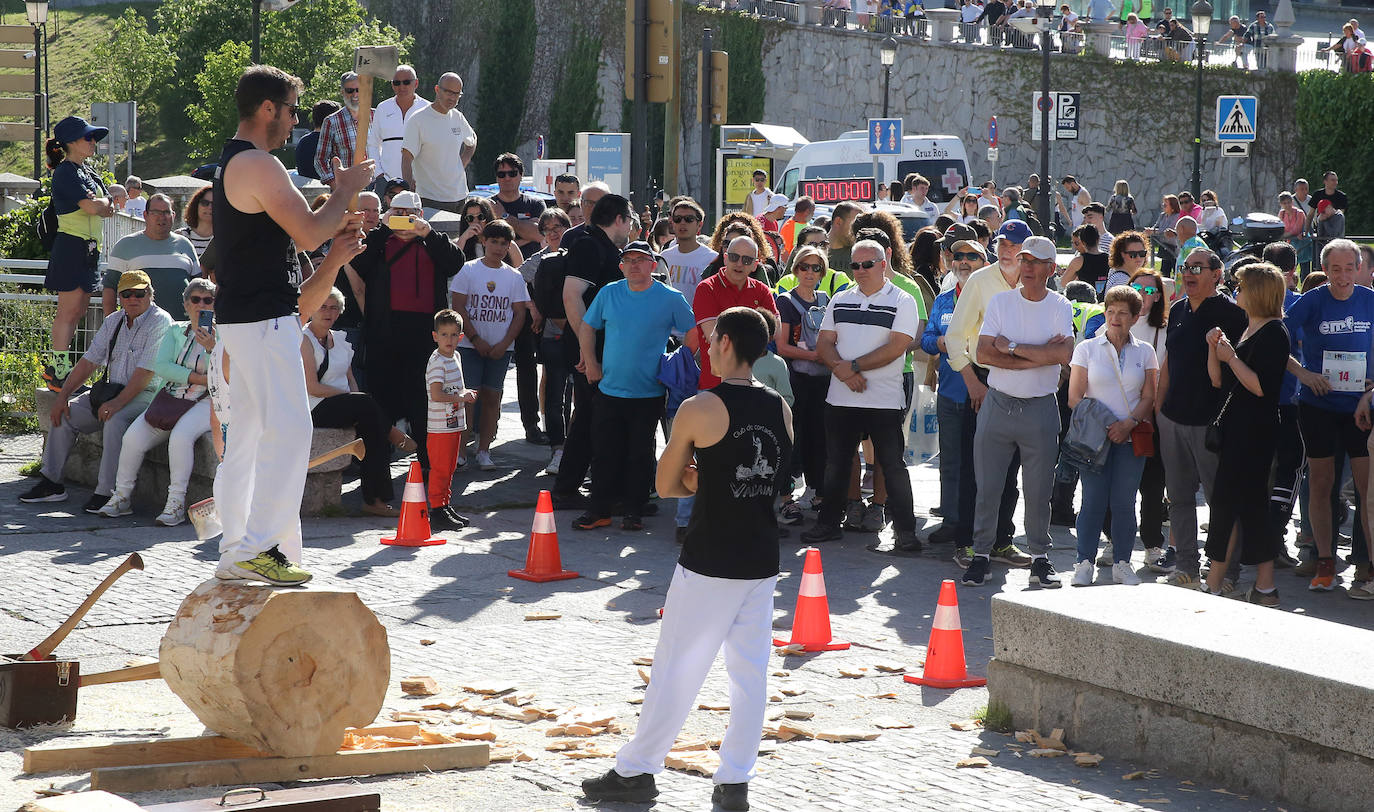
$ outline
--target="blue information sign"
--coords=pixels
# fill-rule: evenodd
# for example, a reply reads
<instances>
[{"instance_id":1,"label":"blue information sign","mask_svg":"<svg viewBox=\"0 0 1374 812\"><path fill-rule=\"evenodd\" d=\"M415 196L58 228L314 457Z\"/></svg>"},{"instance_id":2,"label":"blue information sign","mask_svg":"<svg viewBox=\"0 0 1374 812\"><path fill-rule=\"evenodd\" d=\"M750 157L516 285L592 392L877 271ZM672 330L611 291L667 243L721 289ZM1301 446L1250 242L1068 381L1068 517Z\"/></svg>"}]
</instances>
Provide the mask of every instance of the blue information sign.
<instances>
[{"instance_id":1,"label":"blue information sign","mask_svg":"<svg viewBox=\"0 0 1374 812\"><path fill-rule=\"evenodd\" d=\"M870 155L900 155L902 151L903 125L903 118L874 118L869 120L868 133L868 147Z\"/></svg>"}]
</instances>

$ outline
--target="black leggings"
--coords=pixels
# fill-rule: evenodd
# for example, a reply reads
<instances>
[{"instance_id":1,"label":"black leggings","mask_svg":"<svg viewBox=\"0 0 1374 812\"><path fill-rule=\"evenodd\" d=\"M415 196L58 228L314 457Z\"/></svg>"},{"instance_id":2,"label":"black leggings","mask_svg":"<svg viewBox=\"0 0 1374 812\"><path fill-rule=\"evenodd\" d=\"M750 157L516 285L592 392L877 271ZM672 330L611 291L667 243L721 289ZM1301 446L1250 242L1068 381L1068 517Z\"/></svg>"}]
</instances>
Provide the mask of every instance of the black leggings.
<instances>
[{"instance_id":1,"label":"black leggings","mask_svg":"<svg viewBox=\"0 0 1374 812\"><path fill-rule=\"evenodd\" d=\"M388 440L390 425L372 396L359 392L326 397L316 405L311 413L313 425L320 428L353 428L364 442L365 454L361 462L361 491L365 503L376 501L390 502L395 496L390 473L390 446Z\"/></svg>"},{"instance_id":2,"label":"black leggings","mask_svg":"<svg viewBox=\"0 0 1374 812\"><path fill-rule=\"evenodd\" d=\"M812 489L819 499L822 495L826 462L826 438L824 416L830 375L810 375L792 372L789 377L794 396L793 414L794 434L796 438L794 452L800 459L807 486Z\"/></svg>"}]
</instances>

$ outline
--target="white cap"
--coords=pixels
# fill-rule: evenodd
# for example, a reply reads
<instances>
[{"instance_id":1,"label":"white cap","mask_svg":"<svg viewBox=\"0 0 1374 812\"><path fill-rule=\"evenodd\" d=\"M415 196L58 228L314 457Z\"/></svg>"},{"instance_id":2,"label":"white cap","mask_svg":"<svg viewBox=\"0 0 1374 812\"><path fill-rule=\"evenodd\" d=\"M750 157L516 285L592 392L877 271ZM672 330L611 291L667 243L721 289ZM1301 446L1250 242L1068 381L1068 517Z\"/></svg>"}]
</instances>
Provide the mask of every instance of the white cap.
<instances>
[{"instance_id":1,"label":"white cap","mask_svg":"<svg viewBox=\"0 0 1374 812\"><path fill-rule=\"evenodd\" d=\"M1025 239L1017 255L1028 254L1039 260L1054 260L1056 256L1055 244L1048 238L1041 236L1032 236Z\"/></svg>"},{"instance_id":2,"label":"white cap","mask_svg":"<svg viewBox=\"0 0 1374 812\"><path fill-rule=\"evenodd\" d=\"M392 208L419 209L423 208L420 196L415 191L401 191L393 196L391 204Z\"/></svg>"},{"instance_id":3,"label":"white cap","mask_svg":"<svg viewBox=\"0 0 1374 812\"><path fill-rule=\"evenodd\" d=\"M774 193L771 198L768 209L770 211L780 208L785 208L788 204L788 198L784 195L780 193Z\"/></svg>"}]
</instances>

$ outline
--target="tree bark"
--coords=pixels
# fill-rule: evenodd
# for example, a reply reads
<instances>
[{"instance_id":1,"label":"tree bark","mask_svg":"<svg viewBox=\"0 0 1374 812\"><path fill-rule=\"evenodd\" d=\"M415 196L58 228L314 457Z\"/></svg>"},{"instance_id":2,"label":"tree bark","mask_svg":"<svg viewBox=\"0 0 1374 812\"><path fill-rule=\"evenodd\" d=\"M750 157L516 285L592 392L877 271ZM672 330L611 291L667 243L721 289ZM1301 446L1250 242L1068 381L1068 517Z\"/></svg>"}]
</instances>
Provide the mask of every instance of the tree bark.
<instances>
[{"instance_id":1,"label":"tree bark","mask_svg":"<svg viewBox=\"0 0 1374 812\"><path fill-rule=\"evenodd\" d=\"M518 132L517 143L522 145L533 141L540 134L549 135L549 109L564 72L559 68L564 65L566 55L574 43L580 23L570 23L566 0L534 0L536 33L533 68L526 93L524 112Z\"/></svg>"},{"instance_id":2,"label":"tree bark","mask_svg":"<svg viewBox=\"0 0 1374 812\"><path fill-rule=\"evenodd\" d=\"M342 743L344 728L370 725L381 708L391 673L386 631L355 593L339 591L293 591L210 579L196 588L183 602L160 643L162 679L210 730L274 755L294 757L335 753Z\"/></svg>"}]
</instances>

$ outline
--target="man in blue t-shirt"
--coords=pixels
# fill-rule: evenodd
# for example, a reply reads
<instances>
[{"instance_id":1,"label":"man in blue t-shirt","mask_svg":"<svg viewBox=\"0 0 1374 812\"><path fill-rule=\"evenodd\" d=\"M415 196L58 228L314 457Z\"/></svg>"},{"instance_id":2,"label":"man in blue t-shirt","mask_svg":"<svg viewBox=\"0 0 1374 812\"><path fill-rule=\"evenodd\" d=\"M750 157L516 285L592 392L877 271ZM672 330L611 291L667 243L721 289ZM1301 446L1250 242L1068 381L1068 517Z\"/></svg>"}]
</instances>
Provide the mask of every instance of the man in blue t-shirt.
<instances>
[{"instance_id":1,"label":"man in blue t-shirt","mask_svg":"<svg viewBox=\"0 0 1374 812\"><path fill-rule=\"evenodd\" d=\"M674 330L684 333L696 326L692 311L681 292L652 278L659 259L647 242L630 242L621 252L621 270L626 279L605 286L594 298L577 328L587 380L598 388L593 435L597 438L592 459L590 510L573 521L573 529L586 530L609 526L613 505L619 499L624 511L622 530L642 530L642 511L647 500L654 467L654 432L663 409L665 389L658 379L659 364L669 337ZM603 357L599 363L594 350L597 330L605 330Z\"/></svg>"},{"instance_id":2,"label":"man in blue t-shirt","mask_svg":"<svg viewBox=\"0 0 1374 812\"><path fill-rule=\"evenodd\" d=\"M1301 385L1298 396L1298 421L1309 463L1310 521L1319 556L1309 589L1327 591L1334 589L1335 564L1332 547L1330 494L1336 483L1335 454L1341 448L1349 457L1359 500L1363 505L1368 483L1368 430L1359 428L1354 415L1365 390L1364 380L1371 378L1370 355L1374 321L1374 290L1354 284L1360 260L1358 246L1343 238L1327 244L1320 257L1329 282L1302 295L1287 311L1284 322L1292 335L1302 334L1301 362L1291 357L1287 366Z\"/></svg>"}]
</instances>

